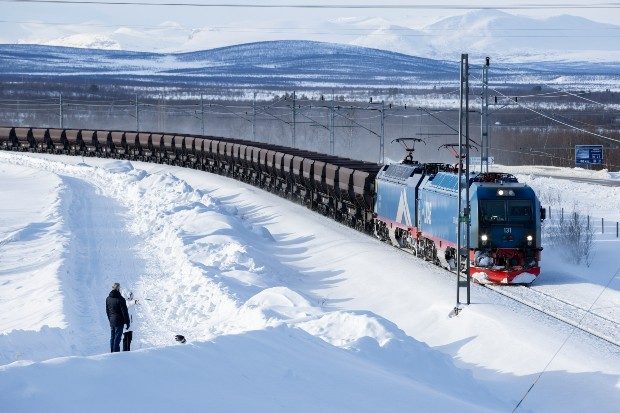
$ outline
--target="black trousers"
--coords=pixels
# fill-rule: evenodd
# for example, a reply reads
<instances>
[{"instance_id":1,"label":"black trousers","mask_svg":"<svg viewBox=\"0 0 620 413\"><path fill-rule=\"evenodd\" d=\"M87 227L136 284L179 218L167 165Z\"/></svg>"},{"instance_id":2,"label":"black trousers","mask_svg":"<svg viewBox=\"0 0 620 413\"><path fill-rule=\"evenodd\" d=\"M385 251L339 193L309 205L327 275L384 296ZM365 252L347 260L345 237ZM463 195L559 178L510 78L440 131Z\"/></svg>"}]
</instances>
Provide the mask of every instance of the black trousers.
<instances>
[{"instance_id":1,"label":"black trousers","mask_svg":"<svg viewBox=\"0 0 620 413\"><path fill-rule=\"evenodd\" d=\"M111 333L110 344L111 352L119 352L120 350L120 345L121 337L123 333L123 325L116 327L111 327Z\"/></svg>"}]
</instances>

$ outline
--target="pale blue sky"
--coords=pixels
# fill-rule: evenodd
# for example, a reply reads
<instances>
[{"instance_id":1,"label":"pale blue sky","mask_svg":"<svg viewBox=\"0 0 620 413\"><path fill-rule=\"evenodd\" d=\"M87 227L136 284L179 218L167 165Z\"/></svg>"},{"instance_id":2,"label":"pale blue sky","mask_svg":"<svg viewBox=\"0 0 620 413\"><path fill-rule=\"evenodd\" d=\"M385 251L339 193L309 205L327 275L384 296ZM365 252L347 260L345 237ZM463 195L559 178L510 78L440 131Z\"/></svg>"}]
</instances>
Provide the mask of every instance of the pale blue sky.
<instances>
[{"instance_id":1,"label":"pale blue sky","mask_svg":"<svg viewBox=\"0 0 620 413\"><path fill-rule=\"evenodd\" d=\"M324 23L339 19L376 17L386 19L389 23L418 28L448 16L463 14L467 10L345 9L310 9L202 8L188 7L99 5L35 4L0 2L2 6L0 38L1 43L45 43L77 33L106 36L120 27L137 26L123 31L131 34L137 49L143 44L136 38L149 35L143 33L149 28L168 22L168 26L177 25L181 28L170 28L160 34L164 43L168 40L172 42L169 48L174 49L172 39L176 36L187 38L193 29L218 28L218 34L211 36L206 45L210 47L259 40L302 38L330 41L330 27ZM557 8L542 10L507 10L511 13L536 17L545 17L567 13L602 22L616 24L620 21L620 9L567 9ZM434 4L438 5L453 4L467 5L472 3L446 0L424 1L387 0L382 2L375 0L337 1L342 4ZM508 6L518 4L566 4L571 0L515 1L479 2L487 6ZM286 3L334 4L334 1L317 0L281 0ZM27 23L32 21L44 23L64 23L55 25ZM151 0L151 2L170 2L170 0ZM195 0L206 4L209 0ZM586 5L590 3L582 0L581 4Z\"/></svg>"}]
</instances>

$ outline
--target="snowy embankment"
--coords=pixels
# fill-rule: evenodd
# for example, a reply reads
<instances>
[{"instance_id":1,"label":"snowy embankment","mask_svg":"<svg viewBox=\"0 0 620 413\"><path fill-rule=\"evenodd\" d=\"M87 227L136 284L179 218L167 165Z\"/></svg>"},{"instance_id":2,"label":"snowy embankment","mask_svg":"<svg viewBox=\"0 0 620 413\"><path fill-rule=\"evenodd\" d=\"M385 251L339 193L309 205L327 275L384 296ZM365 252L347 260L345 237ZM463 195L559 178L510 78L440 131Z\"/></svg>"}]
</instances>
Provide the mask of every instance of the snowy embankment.
<instances>
[{"instance_id":1,"label":"snowy embankment","mask_svg":"<svg viewBox=\"0 0 620 413\"><path fill-rule=\"evenodd\" d=\"M63 275L61 260L64 248L68 243L68 234L62 222L60 192L63 187L62 180L57 176L32 169L13 169L9 172L3 167L0 188L3 198L0 208L3 212L0 217L0 292L0 325L2 331L25 330L11 335L0 335L0 360L2 364L37 352L42 357L50 357L71 351L68 345L59 341L60 331L68 327L63 310L63 293L61 286ZM47 353L46 348L50 344L61 352Z\"/></svg>"},{"instance_id":2,"label":"snowy embankment","mask_svg":"<svg viewBox=\"0 0 620 413\"><path fill-rule=\"evenodd\" d=\"M447 317L453 305L453 279L443 271L273 195L226 178L175 167L104 160L0 153L4 189L13 191L23 207L0 206L3 232L0 305L10 307L1 319L0 403L16 410L51 406L73 410L108 410L109 394L122 394L124 407L153 410L182 406L195 409L279 411L450 411L511 410L571 331L568 327L475 286L472 305L456 318ZM613 411L619 402L620 357L616 348L575 332L522 405L523 409L545 409ZM138 300L132 307L136 352L107 355L108 330L102 302L112 281L120 281L126 294L131 291ZM32 269L17 270L40 255L28 242L40 242L48 266L48 285L33 282ZM9 235L38 221L51 229L22 238ZM174 334L184 334L192 344L171 347ZM31 363L61 356L79 356ZM121 379L110 383L112 373Z\"/></svg>"}]
</instances>

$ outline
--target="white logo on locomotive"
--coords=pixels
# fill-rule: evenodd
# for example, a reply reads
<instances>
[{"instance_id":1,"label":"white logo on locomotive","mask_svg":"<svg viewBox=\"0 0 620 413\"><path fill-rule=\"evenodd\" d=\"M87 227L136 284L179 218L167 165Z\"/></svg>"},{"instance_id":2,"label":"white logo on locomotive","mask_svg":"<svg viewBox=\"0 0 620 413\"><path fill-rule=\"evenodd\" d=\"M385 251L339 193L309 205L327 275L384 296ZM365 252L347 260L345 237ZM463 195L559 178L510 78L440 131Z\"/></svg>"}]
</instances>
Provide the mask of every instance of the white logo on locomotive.
<instances>
[{"instance_id":1,"label":"white logo on locomotive","mask_svg":"<svg viewBox=\"0 0 620 413\"><path fill-rule=\"evenodd\" d=\"M412 225L412 222L407 198L405 189L403 188L401 192L400 197L398 208L396 216L396 222L410 226ZM405 222L402 221L404 217Z\"/></svg>"},{"instance_id":2,"label":"white logo on locomotive","mask_svg":"<svg viewBox=\"0 0 620 413\"><path fill-rule=\"evenodd\" d=\"M421 212L422 218L423 223L430 225L432 224L432 206L431 202L425 200L424 207Z\"/></svg>"}]
</instances>

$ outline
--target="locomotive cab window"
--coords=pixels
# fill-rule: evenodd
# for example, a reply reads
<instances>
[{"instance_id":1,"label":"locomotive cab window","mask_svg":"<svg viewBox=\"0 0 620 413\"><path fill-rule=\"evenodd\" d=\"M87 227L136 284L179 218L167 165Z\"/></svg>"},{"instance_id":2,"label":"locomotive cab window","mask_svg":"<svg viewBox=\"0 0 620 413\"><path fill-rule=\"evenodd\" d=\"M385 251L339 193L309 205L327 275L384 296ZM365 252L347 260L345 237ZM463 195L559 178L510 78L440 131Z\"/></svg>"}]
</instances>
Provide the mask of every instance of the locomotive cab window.
<instances>
[{"instance_id":1,"label":"locomotive cab window","mask_svg":"<svg viewBox=\"0 0 620 413\"><path fill-rule=\"evenodd\" d=\"M507 207L509 219L515 221L522 221L524 222L532 220L532 210L533 212L531 201L527 200L511 200L507 202Z\"/></svg>"},{"instance_id":2,"label":"locomotive cab window","mask_svg":"<svg viewBox=\"0 0 620 413\"><path fill-rule=\"evenodd\" d=\"M502 223L508 221L528 222L532 220L533 210L531 201L527 200L511 200L507 201L501 200L483 200L481 203L481 215L482 221L490 223Z\"/></svg>"},{"instance_id":3,"label":"locomotive cab window","mask_svg":"<svg viewBox=\"0 0 620 413\"><path fill-rule=\"evenodd\" d=\"M504 200L485 200L481 202L481 212L482 220L486 222L502 222L506 221L506 204Z\"/></svg>"}]
</instances>

